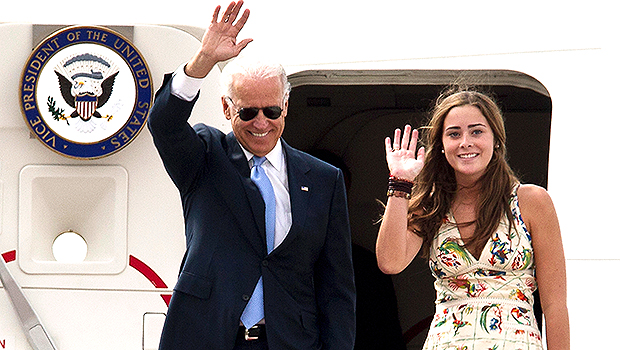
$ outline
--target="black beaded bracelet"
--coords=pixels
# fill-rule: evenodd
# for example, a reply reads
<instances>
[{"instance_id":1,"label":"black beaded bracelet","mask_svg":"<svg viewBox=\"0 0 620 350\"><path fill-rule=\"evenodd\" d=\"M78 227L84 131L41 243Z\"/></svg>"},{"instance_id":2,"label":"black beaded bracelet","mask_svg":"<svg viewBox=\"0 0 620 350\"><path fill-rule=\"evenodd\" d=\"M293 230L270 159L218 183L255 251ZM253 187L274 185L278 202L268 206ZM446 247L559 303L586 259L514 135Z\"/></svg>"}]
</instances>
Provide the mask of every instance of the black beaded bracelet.
<instances>
[{"instance_id":1,"label":"black beaded bracelet","mask_svg":"<svg viewBox=\"0 0 620 350\"><path fill-rule=\"evenodd\" d=\"M400 178L390 175L388 182L388 188L387 195L388 197L393 196L409 199L411 198L412 189L414 185L414 183L408 180Z\"/></svg>"},{"instance_id":2,"label":"black beaded bracelet","mask_svg":"<svg viewBox=\"0 0 620 350\"><path fill-rule=\"evenodd\" d=\"M388 188L387 195L387 197L391 197L392 196L402 198L411 199L411 194L412 193L398 190L395 190L391 188Z\"/></svg>"}]
</instances>

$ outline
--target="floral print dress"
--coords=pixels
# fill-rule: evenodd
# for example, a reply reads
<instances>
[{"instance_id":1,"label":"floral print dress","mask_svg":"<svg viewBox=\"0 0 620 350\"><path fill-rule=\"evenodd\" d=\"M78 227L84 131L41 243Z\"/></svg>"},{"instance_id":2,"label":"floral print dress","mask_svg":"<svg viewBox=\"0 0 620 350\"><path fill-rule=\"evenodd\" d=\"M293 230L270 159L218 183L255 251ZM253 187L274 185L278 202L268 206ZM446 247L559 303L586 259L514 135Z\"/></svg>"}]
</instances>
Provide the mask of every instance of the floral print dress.
<instances>
[{"instance_id":1,"label":"floral print dress","mask_svg":"<svg viewBox=\"0 0 620 350\"><path fill-rule=\"evenodd\" d=\"M510 204L514 223L509 233L508 217L501 222L496 232L490 237L478 260L465 248L453 216L449 214L432 243L429 263L432 273L435 277L435 288L437 293L436 311L423 349L458 350L512 350L543 349L541 337L533 311L533 293L537 287L534 272L534 259L531 237L522 219L516 193L518 185L512 193Z\"/></svg>"}]
</instances>

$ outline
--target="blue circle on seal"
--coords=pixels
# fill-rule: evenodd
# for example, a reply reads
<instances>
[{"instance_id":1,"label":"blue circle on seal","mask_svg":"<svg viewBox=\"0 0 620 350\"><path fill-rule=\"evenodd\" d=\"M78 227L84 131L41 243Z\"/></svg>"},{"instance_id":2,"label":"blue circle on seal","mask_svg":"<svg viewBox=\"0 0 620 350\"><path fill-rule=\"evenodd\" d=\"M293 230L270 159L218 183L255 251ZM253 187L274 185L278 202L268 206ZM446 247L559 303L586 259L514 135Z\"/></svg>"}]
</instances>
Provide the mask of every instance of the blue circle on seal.
<instances>
[{"instance_id":1,"label":"blue circle on seal","mask_svg":"<svg viewBox=\"0 0 620 350\"><path fill-rule=\"evenodd\" d=\"M153 92L151 75L145 59L131 42L118 33L104 27L88 26L72 26L58 31L45 39L35 48L25 64L21 78L20 103L25 120L34 135L47 147L67 157L79 159L94 159L104 157L119 151L135 139L145 125L152 102Z\"/></svg>"}]
</instances>

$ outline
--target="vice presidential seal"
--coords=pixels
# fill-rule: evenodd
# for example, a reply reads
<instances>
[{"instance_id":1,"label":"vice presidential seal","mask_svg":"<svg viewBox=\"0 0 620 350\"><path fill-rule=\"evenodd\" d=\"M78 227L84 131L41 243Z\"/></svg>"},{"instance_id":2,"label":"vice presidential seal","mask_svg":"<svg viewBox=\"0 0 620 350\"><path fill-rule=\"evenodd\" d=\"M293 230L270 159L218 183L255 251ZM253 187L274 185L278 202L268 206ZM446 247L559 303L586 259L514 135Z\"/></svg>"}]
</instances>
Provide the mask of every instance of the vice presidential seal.
<instances>
[{"instance_id":1,"label":"vice presidential seal","mask_svg":"<svg viewBox=\"0 0 620 350\"><path fill-rule=\"evenodd\" d=\"M151 75L145 60L138 50L123 36L107 28L88 26L75 26L60 30L42 41L33 51L23 69L20 91L22 109L26 122L36 137L49 148L68 157L82 159L93 159L103 157L121 150L137 136L145 124L153 95Z\"/></svg>"}]
</instances>

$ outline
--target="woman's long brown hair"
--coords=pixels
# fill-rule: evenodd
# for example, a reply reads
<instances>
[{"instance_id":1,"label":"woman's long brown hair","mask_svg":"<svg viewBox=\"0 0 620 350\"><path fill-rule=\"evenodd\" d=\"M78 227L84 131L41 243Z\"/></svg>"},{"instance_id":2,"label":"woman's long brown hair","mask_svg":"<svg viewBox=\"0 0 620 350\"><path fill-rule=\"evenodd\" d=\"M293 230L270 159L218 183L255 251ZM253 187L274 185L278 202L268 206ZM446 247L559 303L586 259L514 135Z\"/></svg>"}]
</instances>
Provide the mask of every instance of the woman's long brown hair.
<instances>
[{"instance_id":1,"label":"woman's long brown hair","mask_svg":"<svg viewBox=\"0 0 620 350\"><path fill-rule=\"evenodd\" d=\"M447 114L454 107L469 105L477 107L485 117L494 135L494 152L486 171L478 181L480 192L475 221L458 225L475 225L474 235L464 243L467 249L478 257L490 236L495 232L504 216L511 217L509 200L514 185L518 183L518 179L508 164L506 157L506 135L503 117L496 103L488 96L479 92L467 90L444 94L439 97L431 115L431 119L426 127L421 128L423 144L426 150L425 165L417 177L409 207L408 224L411 230L424 239L421 251L424 257L428 257L430 243L435 236L451 208L457 188L454 171L441 151L443 147L442 139L444 123Z\"/></svg>"}]
</instances>

